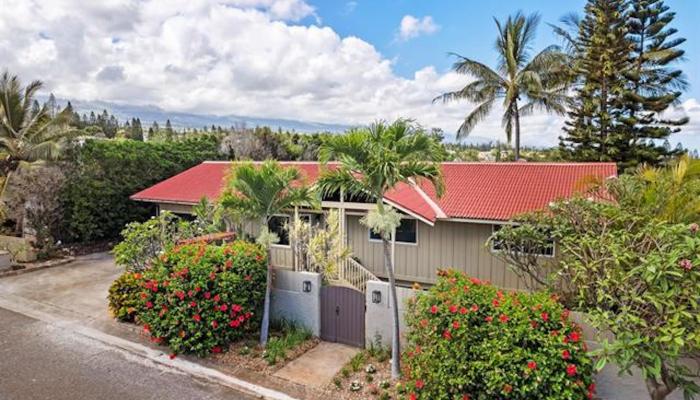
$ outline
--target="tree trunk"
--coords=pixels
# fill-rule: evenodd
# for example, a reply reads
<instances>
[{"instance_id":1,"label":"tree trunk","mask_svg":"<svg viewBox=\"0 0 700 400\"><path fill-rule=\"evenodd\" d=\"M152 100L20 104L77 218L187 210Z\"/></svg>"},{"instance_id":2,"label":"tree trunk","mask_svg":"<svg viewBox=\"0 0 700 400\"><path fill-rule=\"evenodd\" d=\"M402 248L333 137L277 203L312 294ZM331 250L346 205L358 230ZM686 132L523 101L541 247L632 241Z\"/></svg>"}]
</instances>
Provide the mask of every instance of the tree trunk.
<instances>
[{"instance_id":1,"label":"tree trunk","mask_svg":"<svg viewBox=\"0 0 700 400\"><path fill-rule=\"evenodd\" d=\"M268 243L267 248L267 266L266 287L262 322L261 326L260 341L261 346L264 347L266 346L268 340L270 320L270 302L272 278L271 253L270 245Z\"/></svg>"},{"instance_id":2,"label":"tree trunk","mask_svg":"<svg viewBox=\"0 0 700 400\"><path fill-rule=\"evenodd\" d=\"M400 356L401 352L400 349L399 314L395 283L394 268L391 255L390 244L388 240L382 237L382 239L385 261L385 268L389 277L390 289L390 298L392 309L393 324L392 331L392 352L391 369L392 379L398 379L400 376Z\"/></svg>"},{"instance_id":3,"label":"tree trunk","mask_svg":"<svg viewBox=\"0 0 700 400\"><path fill-rule=\"evenodd\" d=\"M517 100L514 103L514 108L515 130L515 161L520 161L520 118Z\"/></svg>"},{"instance_id":4,"label":"tree trunk","mask_svg":"<svg viewBox=\"0 0 700 400\"><path fill-rule=\"evenodd\" d=\"M666 368L662 363L661 372L661 383L656 378L652 377L647 378L645 382L647 387L648 392L652 400L664 400L669 395L676 389L676 384L669 381L668 377L668 373Z\"/></svg>"}]
</instances>

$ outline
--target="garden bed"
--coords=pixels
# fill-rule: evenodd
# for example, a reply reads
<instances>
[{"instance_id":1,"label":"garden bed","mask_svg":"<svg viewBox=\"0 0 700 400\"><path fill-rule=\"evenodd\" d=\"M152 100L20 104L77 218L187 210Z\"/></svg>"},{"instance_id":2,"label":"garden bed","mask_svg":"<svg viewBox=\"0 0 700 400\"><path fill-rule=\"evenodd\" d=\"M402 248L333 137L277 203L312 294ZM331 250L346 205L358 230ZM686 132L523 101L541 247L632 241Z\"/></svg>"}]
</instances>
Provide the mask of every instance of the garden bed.
<instances>
[{"instance_id":1,"label":"garden bed","mask_svg":"<svg viewBox=\"0 0 700 400\"><path fill-rule=\"evenodd\" d=\"M333 379L323 390L326 398L332 398L337 400L366 399L399 399L401 385L391 381L391 374L390 353L388 349L382 348L372 348L358 353Z\"/></svg>"},{"instance_id":2,"label":"garden bed","mask_svg":"<svg viewBox=\"0 0 700 400\"><path fill-rule=\"evenodd\" d=\"M285 348L283 355L276 357L274 362L268 361L269 358L265 358L266 353L264 349L260 347L258 341L253 338L236 343L230 346L227 352L218 354L212 356L212 361L227 367L241 367L251 371L266 375L271 375L283 367L288 363L314 348L321 340L315 337L309 337L301 342L289 347ZM282 337L282 333L274 333L272 337Z\"/></svg>"}]
</instances>

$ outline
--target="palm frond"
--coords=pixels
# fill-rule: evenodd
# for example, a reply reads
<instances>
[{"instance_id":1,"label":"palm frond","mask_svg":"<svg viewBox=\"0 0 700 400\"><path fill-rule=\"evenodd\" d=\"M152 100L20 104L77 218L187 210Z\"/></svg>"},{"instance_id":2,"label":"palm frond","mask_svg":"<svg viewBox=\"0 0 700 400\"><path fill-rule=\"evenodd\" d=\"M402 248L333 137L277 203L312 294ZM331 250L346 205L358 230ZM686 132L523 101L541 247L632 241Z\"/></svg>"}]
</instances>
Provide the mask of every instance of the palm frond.
<instances>
[{"instance_id":1,"label":"palm frond","mask_svg":"<svg viewBox=\"0 0 700 400\"><path fill-rule=\"evenodd\" d=\"M493 106L495 99L493 100L486 101L480 104L473 110L469 113L459 128L456 136L458 140L463 138L467 136L471 132L478 122L486 118L490 112Z\"/></svg>"}]
</instances>

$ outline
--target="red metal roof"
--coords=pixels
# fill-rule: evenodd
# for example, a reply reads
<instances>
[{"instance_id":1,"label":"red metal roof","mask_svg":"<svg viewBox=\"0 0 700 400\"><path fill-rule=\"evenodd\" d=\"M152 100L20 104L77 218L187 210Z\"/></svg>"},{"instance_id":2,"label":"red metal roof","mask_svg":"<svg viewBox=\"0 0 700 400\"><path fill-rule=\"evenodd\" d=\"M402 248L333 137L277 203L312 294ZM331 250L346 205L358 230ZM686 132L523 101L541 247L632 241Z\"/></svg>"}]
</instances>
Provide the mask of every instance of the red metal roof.
<instances>
[{"instance_id":1,"label":"red metal roof","mask_svg":"<svg viewBox=\"0 0 700 400\"><path fill-rule=\"evenodd\" d=\"M617 176L615 163L442 163L445 191L443 197L437 199L434 189L429 183L421 182L417 185L401 184L386 195L386 200L400 209L430 222L443 218L456 218L505 221L519 214L544 208L553 201L571 196L581 189L581 182L591 177L604 178ZM225 177L232 164L228 162L205 162L131 196L135 200L169 203L197 203L204 195L213 201L220 195ZM282 165L298 167L307 184L313 184L320 174L319 164L315 162L281 162Z\"/></svg>"}]
</instances>

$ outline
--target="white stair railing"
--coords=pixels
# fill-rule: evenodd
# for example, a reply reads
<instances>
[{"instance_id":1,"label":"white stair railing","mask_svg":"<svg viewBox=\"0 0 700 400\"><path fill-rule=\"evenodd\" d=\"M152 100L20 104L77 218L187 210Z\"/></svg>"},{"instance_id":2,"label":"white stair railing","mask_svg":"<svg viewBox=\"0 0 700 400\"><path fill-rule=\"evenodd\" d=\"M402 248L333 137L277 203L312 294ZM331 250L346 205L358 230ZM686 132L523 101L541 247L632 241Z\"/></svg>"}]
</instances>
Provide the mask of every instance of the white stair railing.
<instances>
[{"instance_id":1,"label":"white stair railing","mask_svg":"<svg viewBox=\"0 0 700 400\"><path fill-rule=\"evenodd\" d=\"M365 292L367 281L372 280L378 280L378 278L371 272L364 267L358 262L352 258L348 258L346 261L342 262L338 272L338 279L360 291Z\"/></svg>"}]
</instances>

